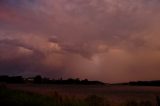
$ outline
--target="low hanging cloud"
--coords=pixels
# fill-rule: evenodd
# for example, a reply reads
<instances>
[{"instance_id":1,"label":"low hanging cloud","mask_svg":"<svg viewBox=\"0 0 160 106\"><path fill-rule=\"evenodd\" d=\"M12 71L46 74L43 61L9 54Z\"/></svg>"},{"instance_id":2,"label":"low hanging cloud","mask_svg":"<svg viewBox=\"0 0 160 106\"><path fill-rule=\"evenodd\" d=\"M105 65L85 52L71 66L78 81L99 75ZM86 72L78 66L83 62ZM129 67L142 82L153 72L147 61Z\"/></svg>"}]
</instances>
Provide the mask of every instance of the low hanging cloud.
<instances>
[{"instance_id":1,"label":"low hanging cloud","mask_svg":"<svg viewBox=\"0 0 160 106\"><path fill-rule=\"evenodd\" d=\"M129 0L66 0L0 0L0 74L9 74L14 75L18 74L27 75L32 75L41 74L52 77L76 77L93 79L106 81L107 82L119 82L133 80L151 80L158 79L160 75L159 67L160 57L160 44L158 40L160 39L160 32L158 28L160 27L160 12L159 14L160 4L159 0L139 0L137 1Z\"/></svg>"}]
</instances>

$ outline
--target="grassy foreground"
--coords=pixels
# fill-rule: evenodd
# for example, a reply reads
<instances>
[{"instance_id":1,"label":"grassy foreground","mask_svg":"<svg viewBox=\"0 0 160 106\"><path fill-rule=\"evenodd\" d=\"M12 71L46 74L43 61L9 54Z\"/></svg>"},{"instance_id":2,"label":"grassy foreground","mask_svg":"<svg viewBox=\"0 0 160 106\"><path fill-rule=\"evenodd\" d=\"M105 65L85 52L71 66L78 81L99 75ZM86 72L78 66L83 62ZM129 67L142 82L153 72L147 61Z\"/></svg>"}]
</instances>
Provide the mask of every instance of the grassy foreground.
<instances>
[{"instance_id":1,"label":"grassy foreground","mask_svg":"<svg viewBox=\"0 0 160 106\"><path fill-rule=\"evenodd\" d=\"M63 97L56 92L55 92L53 96L46 96L38 94L21 91L16 90L12 90L4 88L0 88L0 106L118 106L113 103L106 100L102 97L100 97L95 95L91 95L87 97L83 100L75 99L76 98ZM138 102L133 100L128 100L130 101L126 101L119 106L154 106L151 101L142 101Z\"/></svg>"},{"instance_id":2,"label":"grassy foreground","mask_svg":"<svg viewBox=\"0 0 160 106\"><path fill-rule=\"evenodd\" d=\"M55 93L52 97L48 96L41 95L33 93L26 92L22 91L6 89L2 88L0 88L0 106L88 106L92 105L93 106L97 106L102 104L97 102L101 102L101 98L95 97L93 95L93 100L94 99L96 100L91 104L90 101L89 99L92 99L92 97L90 98L87 98L86 100L82 101L84 100L76 100L68 98L62 98L56 91ZM88 102L87 100L88 99ZM93 105L92 104L95 104Z\"/></svg>"},{"instance_id":3,"label":"grassy foreground","mask_svg":"<svg viewBox=\"0 0 160 106\"><path fill-rule=\"evenodd\" d=\"M67 99L63 100L58 94L58 93L55 92L55 95L52 97L42 95L26 92L14 90L4 89L0 88L0 105L3 106L87 106L87 104L85 104L85 102L74 100L70 101L72 100Z\"/></svg>"}]
</instances>

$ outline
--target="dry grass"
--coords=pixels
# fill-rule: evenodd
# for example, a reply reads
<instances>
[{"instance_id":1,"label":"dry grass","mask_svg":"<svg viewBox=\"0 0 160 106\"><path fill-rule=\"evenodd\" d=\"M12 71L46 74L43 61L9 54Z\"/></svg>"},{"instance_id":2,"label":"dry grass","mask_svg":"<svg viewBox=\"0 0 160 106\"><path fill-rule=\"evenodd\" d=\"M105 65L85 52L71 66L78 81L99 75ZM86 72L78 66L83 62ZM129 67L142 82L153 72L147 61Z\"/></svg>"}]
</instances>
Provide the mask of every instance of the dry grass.
<instances>
[{"instance_id":1,"label":"dry grass","mask_svg":"<svg viewBox=\"0 0 160 106\"><path fill-rule=\"evenodd\" d=\"M155 106L157 102L156 99L156 95L160 95L160 88L158 87L139 87L119 86L114 86L110 87L106 86L94 86L66 85L8 85L7 87L11 89L25 91L46 96L52 97L59 103L63 103L63 106L65 103L65 106L78 106L79 103L80 105L85 106L134 106Z\"/></svg>"}]
</instances>

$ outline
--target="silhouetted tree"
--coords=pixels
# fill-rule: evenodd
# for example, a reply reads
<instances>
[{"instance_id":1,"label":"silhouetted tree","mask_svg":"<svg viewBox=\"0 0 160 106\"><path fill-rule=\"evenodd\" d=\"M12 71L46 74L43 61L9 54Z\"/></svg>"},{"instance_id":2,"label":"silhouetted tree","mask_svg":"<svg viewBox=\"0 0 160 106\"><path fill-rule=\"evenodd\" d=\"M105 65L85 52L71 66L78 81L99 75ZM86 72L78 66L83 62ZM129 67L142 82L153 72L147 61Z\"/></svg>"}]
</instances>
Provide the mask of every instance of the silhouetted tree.
<instances>
[{"instance_id":1,"label":"silhouetted tree","mask_svg":"<svg viewBox=\"0 0 160 106\"><path fill-rule=\"evenodd\" d=\"M160 86L160 81L158 80L154 80L156 81L141 81L133 82L129 82L128 85L137 86Z\"/></svg>"},{"instance_id":2,"label":"silhouetted tree","mask_svg":"<svg viewBox=\"0 0 160 106\"><path fill-rule=\"evenodd\" d=\"M42 81L43 83L50 84L51 82L52 81L48 78L43 78Z\"/></svg>"},{"instance_id":3,"label":"silhouetted tree","mask_svg":"<svg viewBox=\"0 0 160 106\"><path fill-rule=\"evenodd\" d=\"M5 82L5 83L9 81L9 76L0 76L0 82Z\"/></svg>"},{"instance_id":4,"label":"silhouetted tree","mask_svg":"<svg viewBox=\"0 0 160 106\"><path fill-rule=\"evenodd\" d=\"M0 76L0 82L9 83L24 83L24 78L21 76L11 76L13 77L5 76Z\"/></svg>"},{"instance_id":5,"label":"silhouetted tree","mask_svg":"<svg viewBox=\"0 0 160 106\"><path fill-rule=\"evenodd\" d=\"M82 84L86 84L87 85L89 81L87 80L89 79L85 79L81 81Z\"/></svg>"},{"instance_id":6,"label":"silhouetted tree","mask_svg":"<svg viewBox=\"0 0 160 106\"><path fill-rule=\"evenodd\" d=\"M13 83L24 83L24 78L21 76L13 76L15 77L10 77L10 81L8 82Z\"/></svg>"},{"instance_id":7,"label":"silhouetted tree","mask_svg":"<svg viewBox=\"0 0 160 106\"><path fill-rule=\"evenodd\" d=\"M39 75L38 75L34 77L34 83L35 83L39 84L42 83L42 77Z\"/></svg>"},{"instance_id":8,"label":"silhouetted tree","mask_svg":"<svg viewBox=\"0 0 160 106\"><path fill-rule=\"evenodd\" d=\"M75 84L90 85L104 85L104 83L99 81L90 81L87 79L81 80L78 78L74 79L72 78L66 79L68 80L63 80L62 78L55 80L56 79L43 78L39 75L38 75L34 77L23 78L22 76L15 76L9 77L11 76L0 76L0 82L3 83L31 83L42 84L40 83L47 84Z\"/></svg>"}]
</instances>

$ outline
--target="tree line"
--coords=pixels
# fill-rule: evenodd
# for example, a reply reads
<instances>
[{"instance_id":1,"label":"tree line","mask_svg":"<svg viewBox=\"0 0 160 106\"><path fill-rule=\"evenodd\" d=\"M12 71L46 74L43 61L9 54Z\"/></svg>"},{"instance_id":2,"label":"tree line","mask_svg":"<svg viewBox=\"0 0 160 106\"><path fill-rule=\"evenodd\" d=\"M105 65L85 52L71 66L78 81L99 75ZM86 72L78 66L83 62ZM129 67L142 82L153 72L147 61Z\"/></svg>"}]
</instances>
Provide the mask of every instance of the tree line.
<instances>
[{"instance_id":1,"label":"tree line","mask_svg":"<svg viewBox=\"0 0 160 106\"><path fill-rule=\"evenodd\" d=\"M21 76L0 76L0 82L3 83L15 83L22 84L26 83L41 84L75 84L90 85L104 85L104 83L100 81L90 81L87 79L80 80L79 78L73 79L74 78L65 79L65 80L61 78L59 79L52 79L40 76L41 75L36 75L38 76L25 78Z\"/></svg>"},{"instance_id":2,"label":"tree line","mask_svg":"<svg viewBox=\"0 0 160 106\"><path fill-rule=\"evenodd\" d=\"M160 80L155 80L151 81L133 81L125 83L118 83L114 85L123 85L136 86L160 86Z\"/></svg>"}]
</instances>

